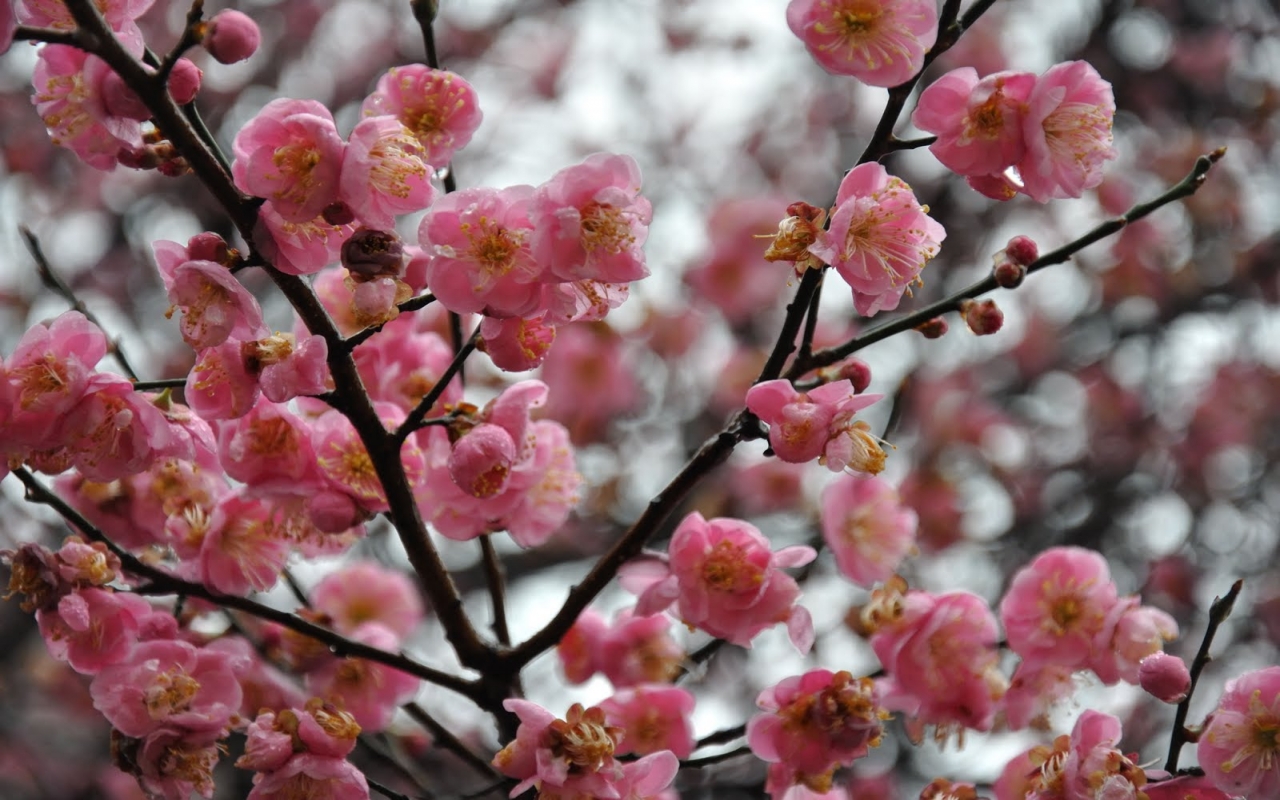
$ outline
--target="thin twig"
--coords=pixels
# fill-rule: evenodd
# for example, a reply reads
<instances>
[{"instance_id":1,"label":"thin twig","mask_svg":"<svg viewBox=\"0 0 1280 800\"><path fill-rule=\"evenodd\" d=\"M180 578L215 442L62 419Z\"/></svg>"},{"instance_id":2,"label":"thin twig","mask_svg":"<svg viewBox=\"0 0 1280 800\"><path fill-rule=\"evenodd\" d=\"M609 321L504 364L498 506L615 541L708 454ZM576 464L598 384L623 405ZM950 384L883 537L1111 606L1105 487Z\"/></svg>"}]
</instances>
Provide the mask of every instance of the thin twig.
<instances>
[{"instance_id":1,"label":"thin twig","mask_svg":"<svg viewBox=\"0 0 1280 800\"><path fill-rule=\"evenodd\" d=\"M511 644L506 614L504 596L505 574L490 535L486 534L479 537L487 584L492 606L494 633L500 644L508 648Z\"/></svg>"},{"instance_id":2,"label":"thin twig","mask_svg":"<svg viewBox=\"0 0 1280 800\"><path fill-rule=\"evenodd\" d=\"M197 29L202 24L204 0L193 0L187 15L183 31L179 40L167 54L157 69L157 78L163 84L167 84L170 75L175 65L185 52L198 43Z\"/></svg>"},{"instance_id":3,"label":"thin twig","mask_svg":"<svg viewBox=\"0 0 1280 800\"><path fill-rule=\"evenodd\" d=\"M13 41L28 41L82 47L82 40L77 31L69 31L28 26L18 26L14 33Z\"/></svg>"},{"instance_id":4,"label":"thin twig","mask_svg":"<svg viewBox=\"0 0 1280 800\"><path fill-rule=\"evenodd\" d=\"M395 441L402 444L412 432L418 430L426 419L426 415L443 394L452 378L461 370L463 363L475 348L479 338L480 330L478 325L472 335L457 353L442 375L394 433L392 437Z\"/></svg>"},{"instance_id":5,"label":"thin twig","mask_svg":"<svg viewBox=\"0 0 1280 800\"><path fill-rule=\"evenodd\" d=\"M36 264L37 272L43 284L70 304L74 310L80 313L90 322L106 334L106 330L99 320L86 306L70 286L52 268L36 235L26 225L19 225L19 231L29 253ZM121 349L119 339L108 337L109 351L114 357L127 377L135 381L139 377Z\"/></svg>"},{"instance_id":6,"label":"thin twig","mask_svg":"<svg viewBox=\"0 0 1280 800\"><path fill-rule=\"evenodd\" d=\"M381 784L365 775L365 778L370 788L393 800L414 800L410 796L395 791Z\"/></svg>"},{"instance_id":7,"label":"thin twig","mask_svg":"<svg viewBox=\"0 0 1280 800\"><path fill-rule=\"evenodd\" d=\"M700 749L704 747L732 742L746 735L746 724L730 728L717 731L696 741L695 750Z\"/></svg>"},{"instance_id":8,"label":"thin twig","mask_svg":"<svg viewBox=\"0 0 1280 800\"><path fill-rule=\"evenodd\" d=\"M473 752L446 727L432 716L419 703L410 703L401 707L407 714L426 729L438 744L455 755L482 776L491 779L501 779L501 774L487 761Z\"/></svg>"},{"instance_id":9,"label":"thin twig","mask_svg":"<svg viewBox=\"0 0 1280 800\"><path fill-rule=\"evenodd\" d=\"M364 328L343 340L343 344L350 351L364 342L383 329L386 323L381 323ZM406 313L423 308L435 301L435 296L430 293L411 298L397 305L398 313Z\"/></svg>"},{"instance_id":10,"label":"thin twig","mask_svg":"<svg viewBox=\"0 0 1280 800\"><path fill-rule=\"evenodd\" d=\"M897 152L930 146L937 141L937 136L931 136L923 137L907 140L899 139L895 136L890 142L887 148L889 152Z\"/></svg>"},{"instance_id":11,"label":"thin twig","mask_svg":"<svg viewBox=\"0 0 1280 800\"><path fill-rule=\"evenodd\" d=\"M1200 676L1204 668L1211 659L1209 652L1214 637L1219 627L1228 617L1243 586L1243 579L1234 582L1226 595L1214 599L1209 611L1208 623L1198 651L1190 668L1191 681L1186 697L1177 705L1165 768L1168 773L1172 774L1176 772L1181 748L1190 739L1185 725L1191 701Z\"/></svg>"},{"instance_id":12,"label":"thin twig","mask_svg":"<svg viewBox=\"0 0 1280 800\"><path fill-rule=\"evenodd\" d=\"M133 386L134 390L139 392L150 391L157 391L167 389L176 389L185 388L187 382L187 378L177 378L163 379L148 381L136 381Z\"/></svg>"},{"instance_id":13,"label":"thin twig","mask_svg":"<svg viewBox=\"0 0 1280 800\"><path fill-rule=\"evenodd\" d=\"M720 754L692 759L687 759L680 762L681 768L695 769L713 765L749 754L753 751L745 745Z\"/></svg>"}]
</instances>

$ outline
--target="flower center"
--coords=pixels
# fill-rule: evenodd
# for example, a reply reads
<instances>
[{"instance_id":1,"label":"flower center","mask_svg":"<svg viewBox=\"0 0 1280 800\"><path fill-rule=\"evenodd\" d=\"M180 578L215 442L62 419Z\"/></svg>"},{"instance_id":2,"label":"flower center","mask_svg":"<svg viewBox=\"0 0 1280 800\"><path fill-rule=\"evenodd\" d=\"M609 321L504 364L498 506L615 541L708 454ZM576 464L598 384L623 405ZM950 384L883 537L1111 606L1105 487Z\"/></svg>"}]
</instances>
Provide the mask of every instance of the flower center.
<instances>
[{"instance_id":1,"label":"flower center","mask_svg":"<svg viewBox=\"0 0 1280 800\"><path fill-rule=\"evenodd\" d=\"M710 588L724 592L738 592L753 591L763 582L764 577L760 569L747 561L744 549L726 540L717 543L705 560L702 569L702 579Z\"/></svg>"},{"instance_id":2,"label":"flower center","mask_svg":"<svg viewBox=\"0 0 1280 800\"><path fill-rule=\"evenodd\" d=\"M153 720L162 720L173 714L185 711L190 707L191 701L200 688L200 683L190 676L180 671L172 673L164 672L158 674L147 689L143 698L149 714Z\"/></svg>"}]
</instances>

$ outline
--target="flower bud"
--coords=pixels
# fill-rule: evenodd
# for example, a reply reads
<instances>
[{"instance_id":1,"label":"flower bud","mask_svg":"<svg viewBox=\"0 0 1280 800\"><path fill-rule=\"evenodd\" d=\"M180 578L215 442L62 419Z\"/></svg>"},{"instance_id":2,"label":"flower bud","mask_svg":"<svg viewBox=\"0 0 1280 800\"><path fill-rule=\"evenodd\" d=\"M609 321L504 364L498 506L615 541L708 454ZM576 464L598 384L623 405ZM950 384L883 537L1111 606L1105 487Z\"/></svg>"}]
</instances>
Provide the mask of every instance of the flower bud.
<instances>
[{"instance_id":1,"label":"flower bud","mask_svg":"<svg viewBox=\"0 0 1280 800\"><path fill-rule=\"evenodd\" d=\"M343 245L341 249L341 262L357 282L389 277L397 277L402 274L406 258L403 244L395 233L359 227Z\"/></svg>"},{"instance_id":2,"label":"flower bud","mask_svg":"<svg viewBox=\"0 0 1280 800\"><path fill-rule=\"evenodd\" d=\"M915 330L922 334L926 339L936 339L941 337L947 333L949 326L945 319L940 316L926 321L915 327Z\"/></svg>"},{"instance_id":3,"label":"flower bud","mask_svg":"<svg viewBox=\"0 0 1280 800\"><path fill-rule=\"evenodd\" d=\"M850 358L839 365L838 379L847 379L851 382L854 393L859 394L865 391L869 386L872 376L870 367L866 362L856 358Z\"/></svg>"},{"instance_id":4,"label":"flower bud","mask_svg":"<svg viewBox=\"0 0 1280 800\"><path fill-rule=\"evenodd\" d=\"M500 426L482 422L457 441L448 460L448 467L454 483L464 492L481 500L499 494L506 489L511 469L517 455L516 446L509 433Z\"/></svg>"},{"instance_id":5,"label":"flower bud","mask_svg":"<svg viewBox=\"0 0 1280 800\"><path fill-rule=\"evenodd\" d=\"M193 62L185 58L180 58L174 65L168 81L168 88L173 99L180 105L184 105L194 100L200 88L203 73Z\"/></svg>"},{"instance_id":6,"label":"flower bud","mask_svg":"<svg viewBox=\"0 0 1280 800\"><path fill-rule=\"evenodd\" d=\"M231 251L226 242L220 235L210 232L203 232L190 237L187 243L188 256L192 260L210 261L226 266L231 259Z\"/></svg>"},{"instance_id":7,"label":"flower bud","mask_svg":"<svg viewBox=\"0 0 1280 800\"><path fill-rule=\"evenodd\" d=\"M203 45L215 60L224 64L230 64L247 59L257 50L261 42L261 36L259 28L252 18L239 11L227 9L215 14L206 25L204 34Z\"/></svg>"},{"instance_id":8,"label":"flower bud","mask_svg":"<svg viewBox=\"0 0 1280 800\"><path fill-rule=\"evenodd\" d=\"M1191 680L1189 671L1183 659L1161 651L1143 658L1139 664L1139 683L1144 690L1163 702L1171 704L1176 704L1182 701L1190 690Z\"/></svg>"},{"instance_id":9,"label":"flower bud","mask_svg":"<svg viewBox=\"0 0 1280 800\"><path fill-rule=\"evenodd\" d=\"M1003 325L1004 315L993 300L974 301L966 299L960 302L960 312L970 330L977 335L986 335L996 333Z\"/></svg>"},{"instance_id":10,"label":"flower bud","mask_svg":"<svg viewBox=\"0 0 1280 800\"><path fill-rule=\"evenodd\" d=\"M1019 235L1010 239L1003 252L1007 258L1015 264L1026 267L1039 258L1038 247L1034 241L1028 237Z\"/></svg>"},{"instance_id":11,"label":"flower bud","mask_svg":"<svg viewBox=\"0 0 1280 800\"><path fill-rule=\"evenodd\" d=\"M1001 261L994 268L993 275L996 282L1001 288L1013 289L1019 286L1023 281L1027 273L1023 265L1010 261Z\"/></svg>"}]
</instances>

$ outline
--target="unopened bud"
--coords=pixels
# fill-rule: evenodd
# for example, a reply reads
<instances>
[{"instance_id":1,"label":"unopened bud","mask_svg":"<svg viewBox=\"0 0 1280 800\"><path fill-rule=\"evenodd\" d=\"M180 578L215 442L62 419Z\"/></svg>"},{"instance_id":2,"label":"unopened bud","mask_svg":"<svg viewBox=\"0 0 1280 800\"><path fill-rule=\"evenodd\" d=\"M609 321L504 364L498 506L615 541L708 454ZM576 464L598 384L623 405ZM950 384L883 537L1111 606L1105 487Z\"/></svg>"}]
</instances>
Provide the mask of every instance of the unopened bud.
<instances>
[{"instance_id":1,"label":"unopened bud","mask_svg":"<svg viewBox=\"0 0 1280 800\"><path fill-rule=\"evenodd\" d=\"M998 263L994 268L993 275L996 282L1001 288L1012 289L1017 288L1025 279L1027 272L1023 265L1006 260Z\"/></svg>"},{"instance_id":2,"label":"unopened bud","mask_svg":"<svg viewBox=\"0 0 1280 800\"><path fill-rule=\"evenodd\" d=\"M212 232L203 232L190 237L186 246L190 260L201 260L226 265L230 259L231 250L221 236Z\"/></svg>"},{"instance_id":3,"label":"unopened bud","mask_svg":"<svg viewBox=\"0 0 1280 800\"><path fill-rule=\"evenodd\" d=\"M1144 690L1163 702L1171 704L1180 703L1187 695L1190 689L1191 681L1189 670L1182 659L1164 652L1157 652L1142 659L1139 664L1139 683Z\"/></svg>"},{"instance_id":4,"label":"unopened bud","mask_svg":"<svg viewBox=\"0 0 1280 800\"><path fill-rule=\"evenodd\" d=\"M341 263L357 282L389 277L399 277L403 272L406 257L403 245L398 236L393 232L362 228L358 228L341 248Z\"/></svg>"},{"instance_id":5,"label":"unopened bud","mask_svg":"<svg viewBox=\"0 0 1280 800\"><path fill-rule=\"evenodd\" d=\"M960 302L960 312L970 330L977 335L986 335L996 333L1003 325L1004 315L993 300L974 301L966 299Z\"/></svg>"},{"instance_id":6,"label":"unopened bud","mask_svg":"<svg viewBox=\"0 0 1280 800\"><path fill-rule=\"evenodd\" d=\"M215 60L224 64L230 64L247 59L255 53L261 42L261 34L257 23L242 12L234 10L223 10L212 17L205 27L203 45Z\"/></svg>"},{"instance_id":7,"label":"unopened bud","mask_svg":"<svg viewBox=\"0 0 1280 800\"><path fill-rule=\"evenodd\" d=\"M867 389L871 381L872 374L869 365L860 359L850 358L839 365L839 378L849 380L855 393L861 393Z\"/></svg>"},{"instance_id":8,"label":"unopened bud","mask_svg":"<svg viewBox=\"0 0 1280 800\"><path fill-rule=\"evenodd\" d=\"M1037 244L1027 236L1018 235L1010 239L1004 251L1008 259L1014 263L1025 267L1036 261L1039 256Z\"/></svg>"},{"instance_id":9,"label":"unopened bud","mask_svg":"<svg viewBox=\"0 0 1280 800\"><path fill-rule=\"evenodd\" d=\"M937 339L943 336L947 333L949 326L945 319L939 316L926 321L915 327L915 330L922 334L926 339Z\"/></svg>"},{"instance_id":10,"label":"unopened bud","mask_svg":"<svg viewBox=\"0 0 1280 800\"><path fill-rule=\"evenodd\" d=\"M169 77L168 86L171 96L180 105L184 105L194 100L200 88L203 73L193 62L185 58L180 58L174 65Z\"/></svg>"}]
</instances>

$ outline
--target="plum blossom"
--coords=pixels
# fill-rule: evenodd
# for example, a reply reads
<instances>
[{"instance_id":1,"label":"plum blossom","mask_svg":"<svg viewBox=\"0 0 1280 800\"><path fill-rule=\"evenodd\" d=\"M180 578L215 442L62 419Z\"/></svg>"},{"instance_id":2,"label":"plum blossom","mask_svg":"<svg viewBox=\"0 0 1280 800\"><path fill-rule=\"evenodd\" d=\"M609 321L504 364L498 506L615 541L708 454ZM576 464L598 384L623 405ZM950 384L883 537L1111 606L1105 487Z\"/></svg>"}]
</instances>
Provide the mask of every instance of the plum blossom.
<instances>
[{"instance_id":1,"label":"plum blossom","mask_svg":"<svg viewBox=\"0 0 1280 800\"><path fill-rule=\"evenodd\" d=\"M241 689L232 669L233 656L225 652L204 649L180 640L155 640L138 644L127 661L105 668L96 675L90 687L95 707L123 734L140 739L166 726L186 731L222 731L235 722L241 699Z\"/></svg>"},{"instance_id":2,"label":"plum blossom","mask_svg":"<svg viewBox=\"0 0 1280 800\"><path fill-rule=\"evenodd\" d=\"M328 574L311 591L312 607L328 616L337 631L349 634L366 622L381 623L403 640L422 621L424 613L421 597L413 582L403 573L370 561L358 561Z\"/></svg>"},{"instance_id":3,"label":"plum blossom","mask_svg":"<svg viewBox=\"0 0 1280 800\"><path fill-rule=\"evenodd\" d=\"M652 615L675 604L678 617L685 623L746 648L758 633L780 622L785 622L792 642L802 653L808 651L814 638L810 613L797 603L800 593L797 583L781 568L803 566L817 557L814 550L806 546L795 546L772 552L769 541L751 523L729 518L706 519L694 511L679 524L669 544L669 565L638 562L623 568L624 586L640 594L635 614Z\"/></svg>"},{"instance_id":4,"label":"plum blossom","mask_svg":"<svg viewBox=\"0 0 1280 800\"><path fill-rule=\"evenodd\" d=\"M1229 794L1253 798L1280 796L1280 667L1273 666L1245 673L1227 682L1223 695L1207 722L1197 744L1197 758L1206 775L1218 789Z\"/></svg>"},{"instance_id":5,"label":"plum blossom","mask_svg":"<svg viewBox=\"0 0 1280 800\"><path fill-rule=\"evenodd\" d=\"M215 60L223 64L235 63L249 58L258 48L261 42L261 32L252 18L242 12L232 9L223 9L210 18L204 29L204 37L201 43Z\"/></svg>"},{"instance_id":6,"label":"plum blossom","mask_svg":"<svg viewBox=\"0 0 1280 800\"><path fill-rule=\"evenodd\" d=\"M390 723L397 707L413 697L419 686L419 678L389 666L359 658L330 658L306 674L306 686L309 692L348 712L364 731L375 732L385 729ZM394 651L399 647L400 636L379 622L366 622L349 634L352 639L384 650Z\"/></svg>"},{"instance_id":7,"label":"plum blossom","mask_svg":"<svg viewBox=\"0 0 1280 800\"><path fill-rule=\"evenodd\" d=\"M960 175L977 176L1001 172L1019 162L1027 151L1023 133L1023 115L1027 100L1036 82L1035 76L1029 73L1000 72L981 79L972 67L964 67L947 73L933 82L922 92L911 122L924 131L938 135L930 150L943 165Z\"/></svg>"},{"instance_id":8,"label":"plum blossom","mask_svg":"<svg viewBox=\"0 0 1280 800\"><path fill-rule=\"evenodd\" d=\"M788 25L794 34L801 39L812 56L829 73L851 75L872 86L890 87L903 83L921 69L925 53L934 45L937 36L938 16L935 0L791 0L786 13Z\"/></svg>"},{"instance_id":9,"label":"plum blossom","mask_svg":"<svg viewBox=\"0 0 1280 800\"><path fill-rule=\"evenodd\" d=\"M829 227L809 249L813 254L834 267L851 287L857 312L868 317L880 311L895 309L911 284L920 282L919 273L937 253L946 233L940 224L927 215L927 208L920 205L909 186L899 178L890 176L881 164L873 162L857 166L846 174L839 187Z\"/></svg>"},{"instance_id":10,"label":"plum blossom","mask_svg":"<svg viewBox=\"0 0 1280 800\"><path fill-rule=\"evenodd\" d=\"M1019 162L1018 172L1023 184L1022 191L1039 203L1056 198L1080 197L1084 191L1100 185L1104 163L1116 157L1112 129L1115 105L1112 87L1084 60L1056 64L1039 77L1028 99L1023 124L1027 155Z\"/></svg>"},{"instance_id":11,"label":"plum blossom","mask_svg":"<svg viewBox=\"0 0 1280 800\"><path fill-rule=\"evenodd\" d=\"M865 422L852 420L855 413L881 399L879 394L854 394L850 380L833 381L806 392L796 392L789 380L779 379L756 384L746 394L746 404L748 409L769 425L769 445L781 460L793 463L804 463L816 458L830 470L838 472L847 467L874 475L883 469L885 454Z\"/></svg>"},{"instance_id":12,"label":"plum blossom","mask_svg":"<svg viewBox=\"0 0 1280 800\"><path fill-rule=\"evenodd\" d=\"M312 220L337 198L345 144L338 133L332 116L327 107L317 101L279 98L269 103L238 132L233 143L235 159L232 170L236 186L246 193L271 200L274 211L285 221L297 224Z\"/></svg>"},{"instance_id":13,"label":"plum blossom","mask_svg":"<svg viewBox=\"0 0 1280 800\"><path fill-rule=\"evenodd\" d=\"M918 521L916 512L900 503L897 492L887 482L873 476L843 475L824 489L821 500L821 526L824 539L834 556L840 572L855 583L866 588L888 579L913 549Z\"/></svg>"},{"instance_id":14,"label":"plum blossom","mask_svg":"<svg viewBox=\"0 0 1280 800\"><path fill-rule=\"evenodd\" d=\"M349 138L339 180L340 197L351 209L359 220L370 226L390 230L394 228L395 216L425 209L434 201L436 192L431 182L435 170L427 161L426 149L414 134L394 116L368 117L356 125Z\"/></svg>"},{"instance_id":15,"label":"plum blossom","mask_svg":"<svg viewBox=\"0 0 1280 800\"><path fill-rule=\"evenodd\" d=\"M102 60L70 45L52 44L40 48L33 76L35 91L32 100L54 143L70 150L89 166L102 170L112 170L122 152L130 152L142 146L141 124L135 119L113 115L106 106L104 79L111 71ZM125 42L138 44L130 49L141 52L141 34Z\"/></svg>"},{"instance_id":16,"label":"plum blossom","mask_svg":"<svg viewBox=\"0 0 1280 800\"><path fill-rule=\"evenodd\" d=\"M883 721L890 716L881 706L874 682L868 678L855 678L849 673L819 669L786 679L759 694L757 705L765 712L752 717L747 728L747 742L753 752L766 761L783 764L789 769L807 776L821 776L837 766L845 766L866 755L870 747L879 746Z\"/></svg>"},{"instance_id":17,"label":"plum blossom","mask_svg":"<svg viewBox=\"0 0 1280 800\"><path fill-rule=\"evenodd\" d=\"M127 659L133 650L142 625L155 612L146 600L136 595L95 588L84 588L71 592L57 601L56 607L37 610L36 618L48 651L53 658L66 662L79 673L91 675Z\"/></svg>"},{"instance_id":18,"label":"plum blossom","mask_svg":"<svg viewBox=\"0 0 1280 800\"><path fill-rule=\"evenodd\" d=\"M667 750L673 753L679 758L687 758L696 746L690 720L695 704L695 697L685 689L659 685L645 684L623 689L599 704L609 724L618 726L623 732L621 740L615 752L619 754L634 753L645 755Z\"/></svg>"},{"instance_id":19,"label":"plum blossom","mask_svg":"<svg viewBox=\"0 0 1280 800\"><path fill-rule=\"evenodd\" d=\"M506 699L503 708L516 714L520 721L515 739L495 755L492 764L503 774L521 781L511 790L510 797L515 798L531 787L538 787L540 795L578 797L575 792L609 800L620 797L614 783L623 775L622 766L613 758L623 730L607 723L604 710L597 707L585 708L580 704L571 705L564 719L558 719L549 711L531 702L520 699Z\"/></svg>"},{"instance_id":20,"label":"plum blossom","mask_svg":"<svg viewBox=\"0 0 1280 800\"><path fill-rule=\"evenodd\" d=\"M632 609L624 609L618 613L611 627L600 636L597 647L598 667L616 688L646 683L663 683L672 681L680 674L685 654L684 649L671 635L672 620L665 613L638 617Z\"/></svg>"},{"instance_id":21,"label":"plum blossom","mask_svg":"<svg viewBox=\"0 0 1280 800\"><path fill-rule=\"evenodd\" d=\"M115 762L120 769L135 776L139 785L149 797L165 800L188 800L193 792L204 798L212 798L214 790L213 771L222 755L217 740L221 736L219 731L186 731L163 726L142 738L129 737L117 730L111 732L111 744Z\"/></svg>"},{"instance_id":22,"label":"plum blossom","mask_svg":"<svg viewBox=\"0 0 1280 800\"><path fill-rule=\"evenodd\" d=\"M1186 663L1179 657L1163 652L1156 652L1142 659L1139 664L1138 676L1141 687L1150 694L1165 703L1176 704L1181 702L1188 694L1191 684L1191 677Z\"/></svg>"},{"instance_id":23,"label":"plum blossom","mask_svg":"<svg viewBox=\"0 0 1280 800\"><path fill-rule=\"evenodd\" d=\"M563 169L534 191L529 211L534 230L531 243L534 259L547 266L547 276L563 282L588 279L621 284L648 276L642 249L653 213L649 201L639 195L641 180L639 167L631 156L597 153L588 157L580 164Z\"/></svg>"},{"instance_id":24,"label":"plum blossom","mask_svg":"<svg viewBox=\"0 0 1280 800\"><path fill-rule=\"evenodd\" d=\"M190 260L178 265L169 272L165 284L170 300L182 313L180 328L184 341L197 350L219 345L232 335L241 340L267 335L260 307L256 300L225 266L211 261Z\"/></svg>"},{"instance_id":25,"label":"plum blossom","mask_svg":"<svg viewBox=\"0 0 1280 800\"><path fill-rule=\"evenodd\" d=\"M398 119L420 142L425 149L424 161L437 169L447 166L455 152L467 144L482 120L476 93L469 83L455 73L433 69L421 64L410 64L393 68L379 79L374 92L364 100L361 110L365 117L389 115Z\"/></svg>"},{"instance_id":26,"label":"plum blossom","mask_svg":"<svg viewBox=\"0 0 1280 800\"><path fill-rule=\"evenodd\" d=\"M370 797L368 784L362 772L344 758L327 757L309 753L299 753L290 758L284 765L273 771L256 775L254 779L255 786L245 800L290 800L294 798L305 797L311 800L366 800Z\"/></svg>"}]
</instances>

